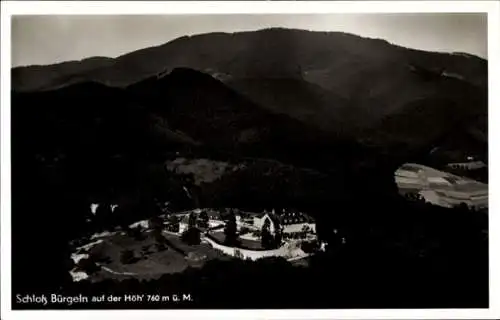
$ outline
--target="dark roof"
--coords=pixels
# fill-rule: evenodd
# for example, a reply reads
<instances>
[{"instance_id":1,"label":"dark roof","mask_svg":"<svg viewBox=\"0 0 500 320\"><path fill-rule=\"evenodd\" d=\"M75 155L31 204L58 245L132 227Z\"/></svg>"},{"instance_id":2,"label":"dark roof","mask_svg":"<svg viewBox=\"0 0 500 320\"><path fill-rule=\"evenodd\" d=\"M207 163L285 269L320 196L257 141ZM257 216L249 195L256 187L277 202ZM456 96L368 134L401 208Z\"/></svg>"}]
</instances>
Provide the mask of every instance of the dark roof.
<instances>
[{"instance_id":1,"label":"dark roof","mask_svg":"<svg viewBox=\"0 0 500 320\"><path fill-rule=\"evenodd\" d=\"M310 222L314 222L314 219L310 216L308 214L299 212L295 212L295 215L291 212L282 213L278 214L273 214L269 212L263 212L259 213L256 213L251 215L251 217L255 217L260 219L264 217L266 214L268 215L278 223L281 225L287 224L298 223ZM286 221L291 220L290 222L285 223L285 219Z\"/></svg>"},{"instance_id":2,"label":"dark roof","mask_svg":"<svg viewBox=\"0 0 500 320\"><path fill-rule=\"evenodd\" d=\"M215 211L208 211L207 214L209 218L210 219L214 219L221 220L222 218L221 214L219 212Z\"/></svg>"},{"instance_id":3,"label":"dark roof","mask_svg":"<svg viewBox=\"0 0 500 320\"><path fill-rule=\"evenodd\" d=\"M312 217L306 214L299 212L294 213L287 213L283 215L280 216L280 219L284 225L292 224L297 223L303 223L313 221Z\"/></svg>"}]
</instances>

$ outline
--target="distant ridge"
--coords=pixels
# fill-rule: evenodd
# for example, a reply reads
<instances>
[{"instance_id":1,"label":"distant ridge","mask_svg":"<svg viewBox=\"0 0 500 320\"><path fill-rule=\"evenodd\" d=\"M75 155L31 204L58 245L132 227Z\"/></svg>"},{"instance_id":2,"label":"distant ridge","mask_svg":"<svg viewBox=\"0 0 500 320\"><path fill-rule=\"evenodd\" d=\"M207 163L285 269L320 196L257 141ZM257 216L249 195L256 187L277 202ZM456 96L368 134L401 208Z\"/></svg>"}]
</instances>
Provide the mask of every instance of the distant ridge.
<instances>
[{"instance_id":1,"label":"distant ridge","mask_svg":"<svg viewBox=\"0 0 500 320\"><path fill-rule=\"evenodd\" d=\"M228 33L219 32L180 37L162 45L139 50L114 58L93 58L47 66L12 68L12 89L17 92L31 92L53 90L84 82L100 83L109 87L123 88L151 82L154 87L156 80L170 79L171 71L184 68L210 75L253 104L274 114L287 116L306 125L331 134L361 141L374 140L381 144L396 143L399 135L425 146L450 130L451 117L462 124L462 119L472 119L468 126L459 128L468 132L481 132L480 136L486 137L487 101L487 60L463 53L438 53L404 48L380 39L365 38L348 33L311 31L281 28L268 28L263 30ZM417 124L411 122L416 117L422 121Z\"/></svg>"}]
</instances>

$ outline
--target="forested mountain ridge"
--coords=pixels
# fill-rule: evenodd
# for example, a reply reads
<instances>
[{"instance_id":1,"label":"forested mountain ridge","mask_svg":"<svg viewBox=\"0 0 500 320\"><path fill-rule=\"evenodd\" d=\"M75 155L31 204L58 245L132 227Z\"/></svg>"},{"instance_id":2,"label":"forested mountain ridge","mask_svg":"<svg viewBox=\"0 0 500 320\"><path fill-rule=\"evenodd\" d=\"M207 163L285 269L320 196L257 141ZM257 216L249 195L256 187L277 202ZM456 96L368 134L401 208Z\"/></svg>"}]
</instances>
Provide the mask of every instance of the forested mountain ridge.
<instances>
[{"instance_id":1,"label":"forested mountain ridge","mask_svg":"<svg viewBox=\"0 0 500 320\"><path fill-rule=\"evenodd\" d=\"M427 52L400 47L379 39L369 39L350 34L335 32L316 32L292 29L273 28L250 32L224 33L213 33L182 37L159 46L138 50L113 59L98 58L47 66L20 67L12 69L12 86L15 91L32 91L45 90L87 81L94 81L115 87L125 87L161 73L170 73L174 68L184 67L208 73L269 110L288 115L302 121L336 133L349 134L371 127L387 116L401 112L406 106L424 98L438 98L447 92L459 92L461 88L451 85L444 92L435 89L435 81L451 77L472 86L485 88L487 84L487 61L470 55ZM486 110L485 104L468 107Z\"/></svg>"}]
</instances>

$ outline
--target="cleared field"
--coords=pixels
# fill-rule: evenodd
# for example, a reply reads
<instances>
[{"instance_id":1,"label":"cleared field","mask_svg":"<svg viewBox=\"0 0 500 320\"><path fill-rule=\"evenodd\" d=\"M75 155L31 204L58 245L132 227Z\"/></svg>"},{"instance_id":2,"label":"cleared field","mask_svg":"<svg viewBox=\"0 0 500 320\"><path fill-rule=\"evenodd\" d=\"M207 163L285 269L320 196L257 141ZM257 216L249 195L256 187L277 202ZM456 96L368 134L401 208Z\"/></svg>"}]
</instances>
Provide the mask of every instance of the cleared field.
<instances>
[{"instance_id":1,"label":"cleared field","mask_svg":"<svg viewBox=\"0 0 500 320\"><path fill-rule=\"evenodd\" d=\"M99 271L91 276L91 281L99 281L108 278L117 279L133 277L140 279L148 279L159 278L162 274L182 272L189 266L194 267L200 267L207 261L214 259L225 259L230 258L214 250L210 245L203 243L196 245L190 246L182 242L179 237L167 234L163 234L166 239L166 245L164 250L159 250L156 245L156 241L151 233L144 232L144 239L138 240L126 235L118 234L111 236L88 251L91 256L98 257L103 268ZM133 258L132 263L124 264L121 260L122 253L126 250L133 251Z\"/></svg>"}]
</instances>

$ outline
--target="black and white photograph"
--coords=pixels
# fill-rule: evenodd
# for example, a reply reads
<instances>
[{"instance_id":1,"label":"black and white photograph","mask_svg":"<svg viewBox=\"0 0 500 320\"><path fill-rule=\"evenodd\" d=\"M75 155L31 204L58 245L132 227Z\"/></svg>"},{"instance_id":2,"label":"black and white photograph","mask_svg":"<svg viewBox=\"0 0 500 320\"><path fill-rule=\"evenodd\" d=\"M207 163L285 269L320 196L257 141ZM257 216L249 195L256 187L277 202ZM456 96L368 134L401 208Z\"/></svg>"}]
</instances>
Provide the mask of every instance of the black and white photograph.
<instances>
[{"instance_id":1,"label":"black and white photograph","mask_svg":"<svg viewBox=\"0 0 500 320\"><path fill-rule=\"evenodd\" d=\"M2 282L10 276L9 303L12 310L80 310L409 309L489 309L491 305L489 158L489 96L490 92L488 12L416 12L218 13L86 14L75 11L71 14L14 14L10 16L10 60L6 73L10 105L1 105L9 110L9 131L9 213L5 209L2 193L2 225L7 214L8 240L2 230L2 261L5 246L9 246L9 274L2 269Z\"/></svg>"}]
</instances>

